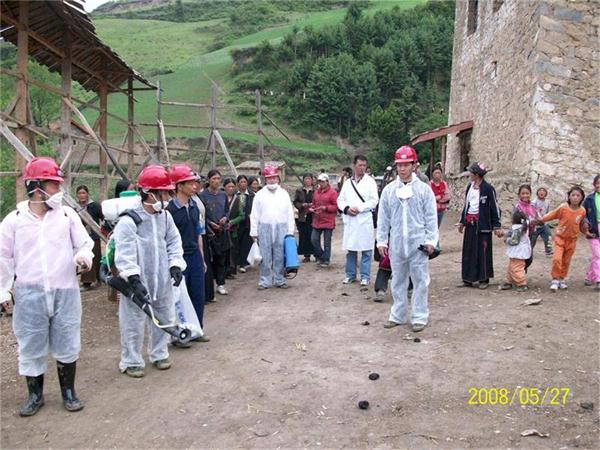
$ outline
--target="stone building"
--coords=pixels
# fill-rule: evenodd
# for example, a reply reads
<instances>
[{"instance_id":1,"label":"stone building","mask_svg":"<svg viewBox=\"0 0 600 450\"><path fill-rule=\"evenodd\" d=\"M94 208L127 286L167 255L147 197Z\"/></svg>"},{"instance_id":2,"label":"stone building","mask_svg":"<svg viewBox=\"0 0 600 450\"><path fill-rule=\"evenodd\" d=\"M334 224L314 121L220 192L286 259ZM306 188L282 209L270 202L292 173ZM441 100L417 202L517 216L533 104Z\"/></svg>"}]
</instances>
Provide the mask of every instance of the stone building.
<instances>
[{"instance_id":1,"label":"stone building","mask_svg":"<svg viewBox=\"0 0 600 450\"><path fill-rule=\"evenodd\" d=\"M600 49L598 32L600 24L600 5L597 1L571 0L466 0L456 2L456 8L449 124L472 123L472 127L449 135L444 156L446 173L455 191L456 202L461 204L466 180L463 168L473 161L481 161L492 168L488 176L497 189L503 210L509 209L516 199L518 186L522 183L531 183L534 189L542 185L549 189L551 204L556 205L565 199L565 193L572 184L581 184L586 193L591 191L592 179L600 170L600 84L599 71Z\"/></svg>"}]
</instances>

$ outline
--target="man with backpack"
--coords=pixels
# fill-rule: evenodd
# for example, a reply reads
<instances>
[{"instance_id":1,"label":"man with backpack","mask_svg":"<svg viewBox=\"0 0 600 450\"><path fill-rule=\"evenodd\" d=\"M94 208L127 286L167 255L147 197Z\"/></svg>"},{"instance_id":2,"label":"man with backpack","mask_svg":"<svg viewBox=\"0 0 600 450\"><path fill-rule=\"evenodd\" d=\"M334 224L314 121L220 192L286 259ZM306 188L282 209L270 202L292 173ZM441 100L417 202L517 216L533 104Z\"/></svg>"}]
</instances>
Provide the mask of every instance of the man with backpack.
<instances>
[{"instance_id":1,"label":"man with backpack","mask_svg":"<svg viewBox=\"0 0 600 450\"><path fill-rule=\"evenodd\" d=\"M158 165L149 165L143 169L139 176L137 185L141 196L141 205L129 211L119 219L113 234L116 249L114 263L120 277L128 281L134 295L147 301L157 315L169 322L173 322L175 317L174 304L173 285L178 286L183 277L182 271L187 267L183 257L182 239L170 213L165 210L169 191L175 188L166 169ZM168 349L169 335L151 323L142 309L137 306L132 299L124 297L119 304L119 320L121 335L121 359L119 365L121 372L135 378L144 377L145 363L141 353L144 337L145 324L149 324L149 359L158 370L165 370L171 367Z\"/></svg>"},{"instance_id":2,"label":"man with backpack","mask_svg":"<svg viewBox=\"0 0 600 450\"><path fill-rule=\"evenodd\" d=\"M47 370L47 356L50 351L57 362L58 375L64 406L68 411L80 411L85 405L76 396L74 385L77 361L80 349L81 301L76 268L88 270L92 267L93 243L76 212L69 207L62 205L62 192L59 185L64 181L59 167L52 158L36 157L27 163L22 174L29 200L18 203L16 211L11 212L0 225L0 304L10 300L10 289L14 286L14 304L13 327L18 346L19 374L26 377L29 395L27 401L20 407L19 414L23 416L31 416L37 413L44 403L43 391L44 375Z\"/></svg>"}]
</instances>

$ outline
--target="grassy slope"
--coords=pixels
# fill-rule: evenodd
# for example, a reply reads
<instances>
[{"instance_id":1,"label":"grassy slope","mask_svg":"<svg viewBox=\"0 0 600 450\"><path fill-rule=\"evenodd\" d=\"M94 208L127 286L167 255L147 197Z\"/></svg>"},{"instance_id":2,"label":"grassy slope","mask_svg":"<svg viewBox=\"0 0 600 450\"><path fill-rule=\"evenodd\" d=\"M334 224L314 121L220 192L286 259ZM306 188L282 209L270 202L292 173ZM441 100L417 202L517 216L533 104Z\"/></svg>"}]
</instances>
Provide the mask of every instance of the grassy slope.
<instances>
[{"instance_id":1,"label":"grassy slope","mask_svg":"<svg viewBox=\"0 0 600 450\"><path fill-rule=\"evenodd\" d=\"M288 24L259 31L236 40L229 47L208 53L202 53L210 43L205 32L198 33L192 30L214 26L216 21L188 23L184 24L141 20L107 19L96 20L95 24L102 38L135 67L135 61L139 59L141 64L156 65L155 59L167 58L177 68L174 73L157 77L160 81L164 92L163 96L165 100L206 103L210 101L211 78L220 86L219 103L227 103L228 93L233 87L230 71L231 62L230 49L256 45L265 40L275 43L296 26L300 28L310 24L316 28L339 23L346 14L345 8L299 15ZM187 108L164 106L162 115L164 123L208 124L208 113ZM330 152L341 151L331 143L314 143L291 134L293 142L289 143L278 135L277 130L267 131L273 142L285 148ZM156 117L155 93L140 92L135 96L139 101L136 105L136 122L154 123ZM227 124L250 130L255 128L252 117L238 117L232 109L218 111L219 124ZM394 7L411 8L425 0L375 0L365 13L373 14L377 11ZM122 117L126 117L126 97L113 93L109 102L111 110ZM208 132L200 130L166 129L168 137L190 137L205 136ZM124 131L123 125L113 120L108 122L112 140L120 141ZM224 136L256 142L256 134L228 131L222 131ZM147 139L156 140L156 129L146 128L143 133ZM130 43L133 38L137 44L143 40L140 49L131 49ZM253 109L253 96L248 101L249 108ZM136 37L136 30L140 31L144 37ZM144 25L148 25L148 31L144 30Z\"/></svg>"}]
</instances>

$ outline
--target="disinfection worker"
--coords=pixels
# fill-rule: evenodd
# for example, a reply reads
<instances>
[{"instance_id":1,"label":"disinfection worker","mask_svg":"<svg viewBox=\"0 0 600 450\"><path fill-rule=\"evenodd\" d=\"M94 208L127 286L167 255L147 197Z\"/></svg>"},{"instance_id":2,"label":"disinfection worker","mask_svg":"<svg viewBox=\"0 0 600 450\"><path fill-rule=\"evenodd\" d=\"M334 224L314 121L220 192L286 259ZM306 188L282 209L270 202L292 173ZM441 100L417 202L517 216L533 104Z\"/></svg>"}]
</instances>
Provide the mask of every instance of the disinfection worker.
<instances>
[{"instance_id":1,"label":"disinfection worker","mask_svg":"<svg viewBox=\"0 0 600 450\"><path fill-rule=\"evenodd\" d=\"M410 276L413 284L411 325L414 332L420 331L426 326L428 319L428 288L430 280L428 264L428 256L432 254L438 241L437 210L435 198L431 188L414 174L417 155L414 149L408 146L402 146L395 153L395 160L398 178L384 188L380 199L378 217L377 240L378 251L382 257L388 254L388 246L392 249L389 253L392 272L392 289L393 303L388 322L383 326L390 328L406 323L408 318L407 295Z\"/></svg>"},{"instance_id":2,"label":"disinfection worker","mask_svg":"<svg viewBox=\"0 0 600 450\"><path fill-rule=\"evenodd\" d=\"M284 239L286 235L293 235L295 228L294 215L290 196L280 185L280 178L276 167L266 166L262 172L267 184L255 196L250 217L251 228L250 235L254 241L258 241L262 258L260 270L259 290L267 289L273 286L284 289L288 287L285 282L284 271Z\"/></svg>"},{"instance_id":3,"label":"disinfection worker","mask_svg":"<svg viewBox=\"0 0 600 450\"><path fill-rule=\"evenodd\" d=\"M65 408L70 411L80 411L85 405L76 396L74 385L76 365L80 350L81 301L77 277L77 267L84 270L91 268L93 256L93 244L80 219L73 209L62 205L63 194L60 190L60 184L64 181L59 167L53 159L45 157L37 157L29 161L24 169L23 176L29 200L18 203L16 211L10 213L0 225L0 303L10 300L9 290L14 286L15 305L13 319L13 329L18 343L19 374L26 377L29 396L18 412L22 416L32 416L44 405L43 391L44 375L47 370L47 358L50 351L57 362L58 376Z\"/></svg>"},{"instance_id":4,"label":"disinfection worker","mask_svg":"<svg viewBox=\"0 0 600 450\"><path fill-rule=\"evenodd\" d=\"M156 314L163 321L171 323L175 321L173 284L178 286L182 279L182 272L186 266L183 256L182 239L170 213L165 210L169 191L175 188L166 169L158 165L149 165L142 170L138 179L138 187L142 201L141 205L132 210L135 216L125 215L121 217L114 230L115 253L115 265L121 277L127 280L138 297L146 298ZM145 325L149 326L149 359L158 370L165 370L171 367L168 350L169 335L154 325L145 313L130 298L123 298L119 305L119 320L121 336L121 359L119 365L121 372L133 377L143 377L145 364L141 353L144 337Z\"/></svg>"}]
</instances>

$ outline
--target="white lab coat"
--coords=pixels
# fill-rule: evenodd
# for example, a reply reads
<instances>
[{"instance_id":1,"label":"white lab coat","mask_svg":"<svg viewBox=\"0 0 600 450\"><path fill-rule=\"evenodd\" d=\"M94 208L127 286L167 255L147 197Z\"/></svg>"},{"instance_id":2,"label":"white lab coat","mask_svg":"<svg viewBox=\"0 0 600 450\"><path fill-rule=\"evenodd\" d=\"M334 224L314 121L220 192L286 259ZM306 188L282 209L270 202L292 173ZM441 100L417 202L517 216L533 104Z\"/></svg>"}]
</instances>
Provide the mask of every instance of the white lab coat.
<instances>
[{"instance_id":1,"label":"white lab coat","mask_svg":"<svg viewBox=\"0 0 600 450\"><path fill-rule=\"evenodd\" d=\"M377 184L373 178L366 174L357 184L353 179L349 179L344 182L337 201L338 207L341 211L345 212L347 208L357 208L360 213L354 217L344 213L343 216L344 230L343 235L343 248L347 251L366 251L373 250L374 246L374 229L372 216L372 212L377 207L378 201ZM365 202L360 199L352 185L353 182Z\"/></svg>"}]
</instances>

